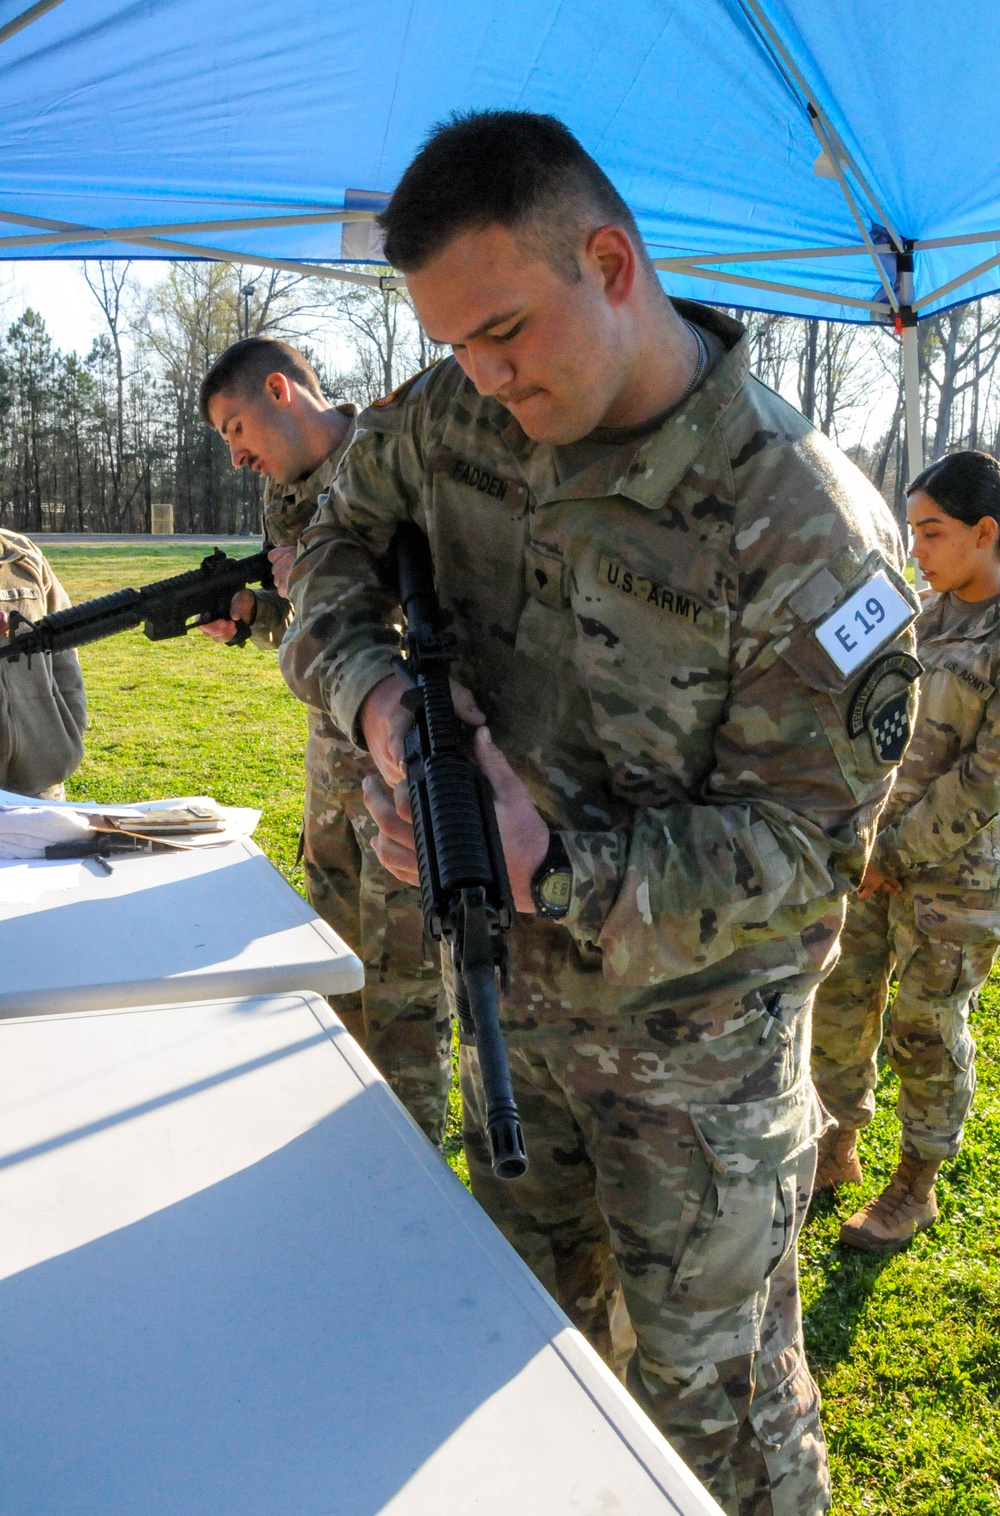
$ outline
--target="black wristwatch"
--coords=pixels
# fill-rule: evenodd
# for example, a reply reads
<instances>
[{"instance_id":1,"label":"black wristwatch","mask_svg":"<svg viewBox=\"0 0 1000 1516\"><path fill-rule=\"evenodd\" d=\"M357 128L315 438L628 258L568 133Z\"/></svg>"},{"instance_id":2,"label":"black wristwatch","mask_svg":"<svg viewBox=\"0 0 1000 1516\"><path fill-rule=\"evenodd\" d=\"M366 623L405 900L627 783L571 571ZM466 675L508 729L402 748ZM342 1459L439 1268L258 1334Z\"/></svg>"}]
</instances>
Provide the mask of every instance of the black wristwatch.
<instances>
[{"instance_id":1,"label":"black wristwatch","mask_svg":"<svg viewBox=\"0 0 1000 1516\"><path fill-rule=\"evenodd\" d=\"M531 880L531 894L537 913L555 919L565 917L570 908L573 878L571 864L561 836L558 832L551 832L548 851Z\"/></svg>"}]
</instances>

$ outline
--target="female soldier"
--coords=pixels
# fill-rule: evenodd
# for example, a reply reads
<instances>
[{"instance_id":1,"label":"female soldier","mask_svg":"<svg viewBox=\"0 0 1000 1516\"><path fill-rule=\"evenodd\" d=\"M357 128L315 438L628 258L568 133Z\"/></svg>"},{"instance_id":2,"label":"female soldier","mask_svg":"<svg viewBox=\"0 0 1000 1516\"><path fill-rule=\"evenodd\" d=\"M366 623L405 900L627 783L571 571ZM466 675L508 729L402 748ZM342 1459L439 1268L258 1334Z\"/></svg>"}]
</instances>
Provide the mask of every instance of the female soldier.
<instances>
[{"instance_id":1,"label":"female soldier","mask_svg":"<svg viewBox=\"0 0 1000 1516\"><path fill-rule=\"evenodd\" d=\"M874 851L856 898L849 904L838 966L818 991L814 1012L813 1071L817 1090L839 1125L821 1139L815 1190L861 1180L856 1134L874 1115L877 1056L892 970L899 984L886 1029L886 1055L900 1082L901 1160L887 1188L842 1225L841 1241L868 1252L895 1252L937 1218L934 1184L943 1160L958 1153L975 1086L974 1045L968 1029L969 1010L992 966L1000 935L1000 466L990 455L968 451L950 455L927 468L909 487L907 507L915 555L932 591L916 624L922 672L916 729L883 815Z\"/></svg>"}]
</instances>

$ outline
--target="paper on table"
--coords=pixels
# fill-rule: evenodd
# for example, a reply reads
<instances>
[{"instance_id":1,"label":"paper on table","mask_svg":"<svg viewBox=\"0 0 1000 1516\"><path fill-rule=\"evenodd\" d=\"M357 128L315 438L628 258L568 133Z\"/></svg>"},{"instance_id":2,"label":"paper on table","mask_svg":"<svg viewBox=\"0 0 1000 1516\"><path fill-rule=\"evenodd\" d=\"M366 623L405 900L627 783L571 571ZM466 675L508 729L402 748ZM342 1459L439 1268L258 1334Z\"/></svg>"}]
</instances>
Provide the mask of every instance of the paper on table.
<instances>
[{"instance_id":1,"label":"paper on table","mask_svg":"<svg viewBox=\"0 0 1000 1516\"><path fill-rule=\"evenodd\" d=\"M161 835L153 834L154 840L178 849L186 849L218 845L251 836L261 818L261 811L251 808L218 806L219 813L225 824L221 830L203 833ZM141 816L134 824L122 829L139 835L142 831Z\"/></svg>"},{"instance_id":2,"label":"paper on table","mask_svg":"<svg viewBox=\"0 0 1000 1516\"><path fill-rule=\"evenodd\" d=\"M220 805L206 797L174 797L153 801L119 805L89 803L63 802L23 796L0 789L0 809L31 806L66 808L84 815L105 815L121 821L131 821L135 823L134 831L140 832L142 816L147 812L194 804L209 804L215 806L225 824L223 830L183 837L177 836L161 839L171 844L185 847L217 845L251 836L260 820L261 810L249 807L231 807Z\"/></svg>"},{"instance_id":3,"label":"paper on table","mask_svg":"<svg viewBox=\"0 0 1000 1516\"><path fill-rule=\"evenodd\" d=\"M79 861L68 861L31 860L22 862L0 862L0 904L33 904L45 893L66 891L78 887L81 875L81 865Z\"/></svg>"},{"instance_id":4,"label":"paper on table","mask_svg":"<svg viewBox=\"0 0 1000 1516\"><path fill-rule=\"evenodd\" d=\"M140 807L133 804L120 806L52 800L43 798L26 796L0 789L0 809L35 806L49 808L71 809L84 814L109 814L119 816L126 815L130 816L140 814Z\"/></svg>"}]
</instances>

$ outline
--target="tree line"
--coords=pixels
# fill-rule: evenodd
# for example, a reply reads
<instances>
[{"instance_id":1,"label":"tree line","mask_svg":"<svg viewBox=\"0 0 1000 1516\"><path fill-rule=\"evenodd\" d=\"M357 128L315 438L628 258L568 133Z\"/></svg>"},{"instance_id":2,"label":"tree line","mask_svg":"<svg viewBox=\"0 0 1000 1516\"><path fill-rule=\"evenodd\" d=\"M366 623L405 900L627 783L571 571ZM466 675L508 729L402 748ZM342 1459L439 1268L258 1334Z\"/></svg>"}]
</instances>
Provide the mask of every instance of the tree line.
<instances>
[{"instance_id":1,"label":"tree line","mask_svg":"<svg viewBox=\"0 0 1000 1516\"><path fill-rule=\"evenodd\" d=\"M103 329L86 356L58 351L39 314L28 308L9 324L0 342L0 525L31 533L50 531L137 533L149 531L153 502L173 503L175 531L211 535L260 530L260 480L236 474L223 441L203 425L197 406L201 378L219 353L245 332L285 337L308 353L330 398L368 404L441 355L421 330L405 294L232 264L177 263L152 287L141 286L127 261L84 264L85 278ZM741 315L749 328L753 371L783 394L849 453L900 515L906 478L902 357L899 340L884 328L753 313ZM919 325L922 426L927 460L958 447L979 447L1000 454L1000 296L947 311Z\"/></svg>"}]
</instances>

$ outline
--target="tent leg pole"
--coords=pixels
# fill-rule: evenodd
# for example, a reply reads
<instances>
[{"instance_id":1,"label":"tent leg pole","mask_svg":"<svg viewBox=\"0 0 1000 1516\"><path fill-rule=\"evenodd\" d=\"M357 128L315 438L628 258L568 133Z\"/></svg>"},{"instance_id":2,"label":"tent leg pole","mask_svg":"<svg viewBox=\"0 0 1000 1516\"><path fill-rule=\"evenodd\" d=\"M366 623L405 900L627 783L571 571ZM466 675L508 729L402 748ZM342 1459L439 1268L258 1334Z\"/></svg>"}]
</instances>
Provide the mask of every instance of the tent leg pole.
<instances>
[{"instance_id":1,"label":"tent leg pole","mask_svg":"<svg viewBox=\"0 0 1000 1516\"><path fill-rule=\"evenodd\" d=\"M908 480L914 480L924 468L921 418L918 327L910 312L909 302L912 298L912 273L904 273L900 279L902 297L904 301L903 319L900 331L902 346L905 410L906 451ZM916 562L911 557L910 561L913 567L915 588L919 591L926 589L927 585Z\"/></svg>"},{"instance_id":2,"label":"tent leg pole","mask_svg":"<svg viewBox=\"0 0 1000 1516\"><path fill-rule=\"evenodd\" d=\"M918 333L915 325L902 328L904 380L907 472L911 481L923 470L923 448L920 412L920 382L918 352Z\"/></svg>"}]
</instances>

